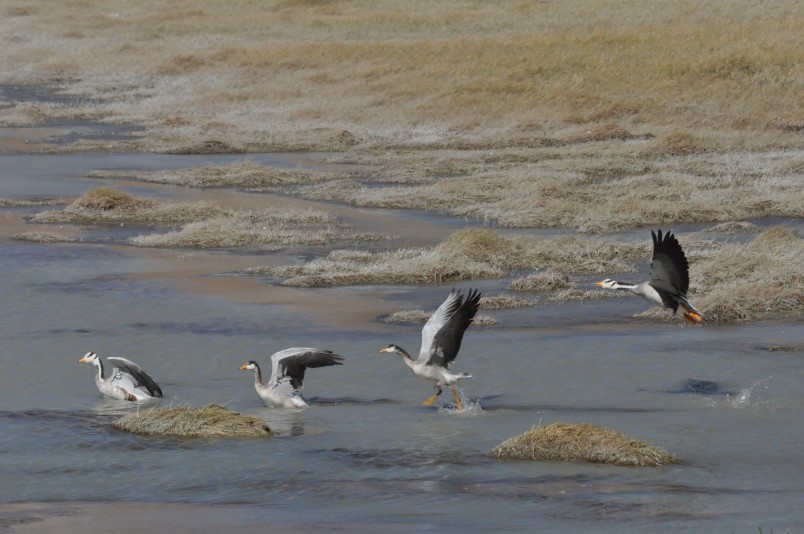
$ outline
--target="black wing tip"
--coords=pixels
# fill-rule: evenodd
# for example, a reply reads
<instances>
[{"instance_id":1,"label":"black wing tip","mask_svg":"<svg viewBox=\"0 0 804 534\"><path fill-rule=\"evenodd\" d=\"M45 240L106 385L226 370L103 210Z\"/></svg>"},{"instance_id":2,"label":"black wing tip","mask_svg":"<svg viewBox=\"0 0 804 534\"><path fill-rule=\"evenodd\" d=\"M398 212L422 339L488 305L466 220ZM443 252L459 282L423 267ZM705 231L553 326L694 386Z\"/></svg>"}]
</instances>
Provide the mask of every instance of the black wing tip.
<instances>
[{"instance_id":1,"label":"black wing tip","mask_svg":"<svg viewBox=\"0 0 804 534\"><path fill-rule=\"evenodd\" d=\"M463 295L461 290L454 288L450 292L450 296L457 294L458 298L456 307L459 307L464 304L469 302L478 303L482 295L479 289L475 288L469 288L467 294Z\"/></svg>"},{"instance_id":2,"label":"black wing tip","mask_svg":"<svg viewBox=\"0 0 804 534\"><path fill-rule=\"evenodd\" d=\"M671 231L667 231L662 237L662 231L658 229L658 235L651 230L654 244L654 254L662 252L674 257L682 258L686 264L686 257L680 244L675 235Z\"/></svg>"}]
</instances>

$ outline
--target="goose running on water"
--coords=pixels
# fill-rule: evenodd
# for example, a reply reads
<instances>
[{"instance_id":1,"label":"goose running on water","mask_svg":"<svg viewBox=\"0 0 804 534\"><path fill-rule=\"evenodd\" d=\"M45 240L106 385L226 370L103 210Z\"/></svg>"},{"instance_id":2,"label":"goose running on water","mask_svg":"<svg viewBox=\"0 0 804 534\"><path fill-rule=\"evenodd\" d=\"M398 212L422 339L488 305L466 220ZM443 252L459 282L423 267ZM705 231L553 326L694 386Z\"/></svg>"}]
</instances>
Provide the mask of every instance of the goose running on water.
<instances>
[{"instance_id":1,"label":"goose running on water","mask_svg":"<svg viewBox=\"0 0 804 534\"><path fill-rule=\"evenodd\" d=\"M121 357L108 357L107 360L114 366L109 377L105 378L103 363L100 357L95 353L90 351L80 359L78 363L92 363L96 368L95 382L99 391L105 396L113 399L129 401L143 401L156 398L162 398L163 394L158 384L136 363Z\"/></svg>"},{"instance_id":2,"label":"goose running on water","mask_svg":"<svg viewBox=\"0 0 804 534\"><path fill-rule=\"evenodd\" d=\"M267 406L294 408L299 408L309 406L301 394L306 369L336 365L342 365L343 357L330 351L313 348L292 347L275 353L271 357L272 366L270 379L267 384L263 384L260 367L254 360L250 361L240 366L241 371L249 370L254 372L256 392Z\"/></svg>"},{"instance_id":3,"label":"goose running on water","mask_svg":"<svg viewBox=\"0 0 804 534\"><path fill-rule=\"evenodd\" d=\"M437 391L422 404L426 406L431 406L442 392L442 387L449 387L453 394L458 410L462 410L462 402L453 384L462 378L472 378L469 373L453 373L448 367L455 359L459 351L464 333L473 320L478 308L481 295L478 290L470 290L466 298L459 292L453 289L445 300L428 320L422 330L422 340L419 356L415 360L403 349L397 345L391 344L379 350L385 353L395 353L401 355L405 364L419 377L433 384Z\"/></svg>"},{"instance_id":4,"label":"goose running on water","mask_svg":"<svg viewBox=\"0 0 804 534\"><path fill-rule=\"evenodd\" d=\"M639 284L621 283L611 279L595 282L598 286L608 289L627 290L646 299L655 304L672 309L675 315L679 306L685 310L684 318L691 323L698 324L704 320L703 314L690 303L687 297L687 293L689 285L689 268L687 259L676 237L670 232L663 236L662 231L658 229L658 233L651 231L653 242L653 252L650 276L650 280Z\"/></svg>"}]
</instances>

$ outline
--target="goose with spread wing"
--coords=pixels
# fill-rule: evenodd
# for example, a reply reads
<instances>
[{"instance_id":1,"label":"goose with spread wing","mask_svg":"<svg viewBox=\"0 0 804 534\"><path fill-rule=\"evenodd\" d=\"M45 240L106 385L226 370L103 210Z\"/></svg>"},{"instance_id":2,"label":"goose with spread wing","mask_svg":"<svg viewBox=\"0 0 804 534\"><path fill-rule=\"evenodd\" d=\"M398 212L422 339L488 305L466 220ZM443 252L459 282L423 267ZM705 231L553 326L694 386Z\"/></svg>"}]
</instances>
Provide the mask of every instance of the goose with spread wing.
<instances>
[{"instance_id":1,"label":"goose with spread wing","mask_svg":"<svg viewBox=\"0 0 804 534\"><path fill-rule=\"evenodd\" d=\"M684 317L687 321L696 324L701 323L704 319L703 314L692 305L687 297L687 293L689 285L689 265L682 248L675 236L669 231L663 236L662 231L658 229L658 233L651 231L653 242L653 252L650 276L650 280L638 284L626 283L621 283L611 279L606 279L595 284L606 289L626 290L642 297L655 304L672 309L675 315L679 306L685 310Z\"/></svg>"},{"instance_id":2,"label":"goose with spread wing","mask_svg":"<svg viewBox=\"0 0 804 534\"><path fill-rule=\"evenodd\" d=\"M267 406L294 408L306 407L308 404L301 394L306 369L337 365L342 365L343 357L330 351L313 348L293 347L274 353L271 357L272 371L267 385L262 382L261 370L257 362L252 360L240 366L241 371L254 371L256 392Z\"/></svg>"},{"instance_id":3,"label":"goose with spread wing","mask_svg":"<svg viewBox=\"0 0 804 534\"><path fill-rule=\"evenodd\" d=\"M103 363L100 357L94 352L90 351L80 359L78 363L92 363L96 368L95 382L102 395L113 399L129 401L143 401L163 397L160 386L136 363L121 357L108 357L107 360L114 366L109 377L105 377Z\"/></svg>"},{"instance_id":4,"label":"goose with spread wing","mask_svg":"<svg viewBox=\"0 0 804 534\"><path fill-rule=\"evenodd\" d=\"M445 300L428 320L422 330L422 341L419 356L415 360L403 349L397 345L391 344L379 350L384 353L395 353L402 356L404 363L419 377L433 384L437 391L422 404L426 406L432 405L441 393L443 387L449 387L454 397L458 410L462 410L462 402L453 384L462 378L472 378L468 373L454 373L448 367L455 359L459 351L464 333L473 320L478 310L481 293L471 289L466 297L453 289Z\"/></svg>"}]
</instances>

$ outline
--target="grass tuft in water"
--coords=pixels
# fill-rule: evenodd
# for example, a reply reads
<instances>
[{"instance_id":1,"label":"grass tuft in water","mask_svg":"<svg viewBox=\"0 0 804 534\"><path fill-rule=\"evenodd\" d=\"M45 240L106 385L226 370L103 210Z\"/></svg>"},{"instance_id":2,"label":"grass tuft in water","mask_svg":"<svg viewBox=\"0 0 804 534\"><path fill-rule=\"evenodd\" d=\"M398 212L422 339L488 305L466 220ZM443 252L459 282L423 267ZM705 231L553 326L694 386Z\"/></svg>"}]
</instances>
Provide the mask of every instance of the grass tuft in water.
<instances>
[{"instance_id":1,"label":"grass tuft in water","mask_svg":"<svg viewBox=\"0 0 804 534\"><path fill-rule=\"evenodd\" d=\"M256 417L243 415L219 405L212 404L196 409L187 407L165 408L155 408L131 413L113 422L114 429L139 434L199 438L265 437L272 433L265 421Z\"/></svg>"},{"instance_id":2,"label":"grass tuft in water","mask_svg":"<svg viewBox=\"0 0 804 534\"><path fill-rule=\"evenodd\" d=\"M581 461L628 466L659 466L678 462L676 458L663 449L635 439L607 428L587 423L577 424L557 422L546 426L537 426L526 432L508 439L493 449L490 455L496 458L512 460L555 461Z\"/></svg>"}]
</instances>

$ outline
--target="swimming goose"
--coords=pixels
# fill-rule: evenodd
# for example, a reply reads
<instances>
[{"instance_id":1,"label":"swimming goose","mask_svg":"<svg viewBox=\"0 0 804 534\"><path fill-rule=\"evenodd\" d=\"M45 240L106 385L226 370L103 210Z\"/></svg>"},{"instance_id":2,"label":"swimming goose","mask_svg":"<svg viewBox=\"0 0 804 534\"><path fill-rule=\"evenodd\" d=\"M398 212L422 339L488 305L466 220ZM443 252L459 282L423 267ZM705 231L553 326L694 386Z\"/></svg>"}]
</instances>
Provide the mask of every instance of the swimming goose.
<instances>
[{"instance_id":1,"label":"swimming goose","mask_svg":"<svg viewBox=\"0 0 804 534\"><path fill-rule=\"evenodd\" d=\"M401 355L405 364L419 377L435 384L436 392L422 404L426 406L431 406L442 392L442 387L448 386L452 391L458 410L462 410L462 402L453 385L459 379L472 377L467 373L454 373L447 368L457 356L465 330L471 324L476 313L481 295L477 290L470 290L465 299L460 293L453 289L445 300L428 320L422 330L422 341L419 357L415 360L403 349L397 345L391 344L379 350L384 353L395 353Z\"/></svg>"},{"instance_id":2,"label":"swimming goose","mask_svg":"<svg viewBox=\"0 0 804 534\"><path fill-rule=\"evenodd\" d=\"M653 253L651 267L650 280L639 284L621 283L608 278L595 284L607 289L627 290L646 299L655 304L672 309L675 314L680 305L685 311L684 317L687 321L696 324L704 320L703 314L692 305L686 296L689 284L688 263L682 248L673 234L669 232L663 237L662 231L658 229L658 234L652 231L653 245Z\"/></svg>"},{"instance_id":3,"label":"swimming goose","mask_svg":"<svg viewBox=\"0 0 804 534\"><path fill-rule=\"evenodd\" d=\"M104 368L101 358L95 353L90 351L80 359L78 363L92 363L98 369L95 378L95 382L100 392L105 396L113 399L129 401L142 401L162 397L163 395L160 387L138 364L121 357L110 357L106 359L114 365L109 379L104 376Z\"/></svg>"},{"instance_id":4,"label":"swimming goose","mask_svg":"<svg viewBox=\"0 0 804 534\"><path fill-rule=\"evenodd\" d=\"M342 365L343 357L330 351L311 348L293 347L274 353L271 357L272 370L270 379L267 384L263 384L260 367L254 360L250 361L240 366L241 371L250 370L254 372L256 391L266 405L291 408L295 407L299 408L309 406L301 395L305 370L309 368L313 368L336 365Z\"/></svg>"}]
</instances>

